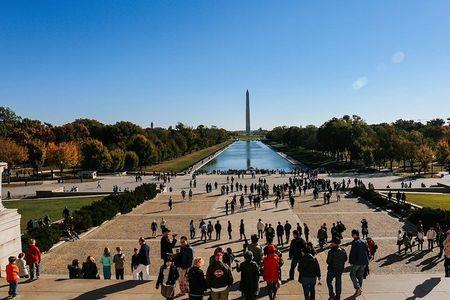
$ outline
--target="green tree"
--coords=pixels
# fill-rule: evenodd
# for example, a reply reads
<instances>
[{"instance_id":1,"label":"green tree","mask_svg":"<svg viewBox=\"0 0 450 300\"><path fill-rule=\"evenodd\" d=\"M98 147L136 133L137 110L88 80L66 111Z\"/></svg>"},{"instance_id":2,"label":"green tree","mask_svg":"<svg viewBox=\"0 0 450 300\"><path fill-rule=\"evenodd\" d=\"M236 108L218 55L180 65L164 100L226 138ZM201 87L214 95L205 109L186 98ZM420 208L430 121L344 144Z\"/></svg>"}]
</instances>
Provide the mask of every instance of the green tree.
<instances>
[{"instance_id":1,"label":"green tree","mask_svg":"<svg viewBox=\"0 0 450 300\"><path fill-rule=\"evenodd\" d=\"M139 158L137 154L133 151L127 151L125 155L124 164L124 168L127 170L135 170L139 165Z\"/></svg>"},{"instance_id":2,"label":"green tree","mask_svg":"<svg viewBox=\"0 0 450 300\"><path fill-rule=\"evenodd\" d=\"M82 164L81 164L84 170L109 170L111 163L111 157L107 147L102 144L102 142L94 139L91 139L81 144Z\"/></svg>"},{"instance_id":3,"label":"green tree","mask_svg":"<svg viewBox=\"0 0 450 300\"><path fill-rule=\"evenodd\" d=\"M28 155L29 161L33 169L33 174L38 174L39 171L43 165L45 161L46 157L46 150L45 146L41 141L36 140L29 142L27 145Z\"/></svg>"},{"instance_id":4,"label":"green tree","mask_svg":"<svg viewBox=\"0 0 450 300\"><path fill-rule=\"evenodd\" d=\"M124 167L125 157L125 153L122 149L118 148L114 149L115 150L110 151L111 161L111 170L116 172L122 170Z\"/></svg>"},{"instance_id":5,"label":"green tree","mask_svg":"<svg viewBox=\"0 0 450 300\"><path fill-rule=\"evenodd\" d=\"M434 158L434 153L432 149L428 145L424 144L423 144L418 148L417 153L417 160L419 164L419 174L421 170L422 170L426 172L428 170L428 166L433 162Z\"/></svg>"}]
</instances>

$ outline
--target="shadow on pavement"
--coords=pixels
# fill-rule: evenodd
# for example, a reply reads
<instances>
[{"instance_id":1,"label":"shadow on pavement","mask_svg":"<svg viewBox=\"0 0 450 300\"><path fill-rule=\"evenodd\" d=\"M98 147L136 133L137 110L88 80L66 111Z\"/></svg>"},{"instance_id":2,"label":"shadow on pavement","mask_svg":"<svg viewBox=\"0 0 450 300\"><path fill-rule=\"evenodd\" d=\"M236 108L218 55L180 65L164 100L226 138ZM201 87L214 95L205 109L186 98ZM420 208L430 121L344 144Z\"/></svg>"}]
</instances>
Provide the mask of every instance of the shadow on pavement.
<instances>
[{"instance_id":1,"label":"shadow on pavement","mask_svg":"<svg viewBox=\"0 0 450 300\"><path fill-rule=\"evenodd\" d=\"M131 289L139 285L147 283L148 281L127 280L122 282L107 286L90 291L82 294L77 297L71 299L74 300L91 300L98 299L107 298L108 295Z\"/></svg>"},{"instance_id":2,"label":"shadow on pavement","mask_svg":"<svg viewBox=\"0 0 450 300\"><path fill-rule=\"evenodd\" d=\"M431 278L427 279L422 283L420 285L416 286L413 292L413 296L407 298L406 300L414 300L418 298L424 298L440 283L441 279L442 278L437 277L435 278Z\"/></svg>"}]
</instances>

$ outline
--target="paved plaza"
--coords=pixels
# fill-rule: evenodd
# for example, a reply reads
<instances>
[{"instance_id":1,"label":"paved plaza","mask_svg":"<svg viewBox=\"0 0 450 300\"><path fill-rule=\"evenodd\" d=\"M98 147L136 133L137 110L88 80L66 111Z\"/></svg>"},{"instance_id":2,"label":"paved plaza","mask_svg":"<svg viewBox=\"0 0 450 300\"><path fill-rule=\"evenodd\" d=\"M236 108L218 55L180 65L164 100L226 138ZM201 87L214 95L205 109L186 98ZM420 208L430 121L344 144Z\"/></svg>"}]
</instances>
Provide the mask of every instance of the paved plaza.
<instances>
[{"instance_id":1,"label":"paved plaza","mask_svg":"<svg viewBox=\"0 0 450 300\"><path fill-rule=\"evenodd\" d=\"M103 248L107 246L113 249L120 245L129 260L133 249L138 246L138 238L142 236L146 238L151 249L151 278L154 279L161 263L159 237L151 238L150 224L154 218L159 223L162 217L166 220L169 228L179 236L184 235L189 236L189 221L193 219L197 227L201 219L215 223L218 219L223 227L221 241L212 240L205 243L198 240L199 230L196 238L190 242L194 245L194 255L203 257L207 263L216 246L231 247L237 255L237 259L241 259L243 241L239 239L239 223L242 218L245 223L247 237L256 232L256 224L259 218L275 227L278 221L283 223L287 220L295 227L297 223L307 223L311 231L310 240L317 245L316 234L321 223L326 223L329 230L335 221L342 221L346 226L343 243L345 248L349 252L351 239L350 232L352 228L361 229L361 218L367 219L369 226L369 234L379 246L375 259L370 263L370 274L366 282L365 299L379 299L381 292L386 299L403 299L414 296L414 292L423 294L421 287L425 290L434 287L426 293L427 297L442 295L450 296L448 279L443 278L443 261L436 256L438 252L414 252L399 257L396 253L396 234L399 229L411 229L412 225L401 221L386 212L357 199L345 198L343 194L339 203L334 196L331 204L324 205L322 199L314 200L311 193L301 196L297 194L294 209L290 208L287 201L283 201L275 208L273 195L256 210L250 207L247 198L245 207L232 215L225 215L224 204L233 194L221 196L218 189L206 194L204 189L206 182L218 182L219 186L226 183L226 176L210 175L202 175L197 177L197 183L192 201L181 199L180 190L189 190L189 176L179 176L169 184L173 191L160 194L154 199L141 205L128 214L119 216L86 234L78 241L65 243L45 254L42 263L43 283L35 282L21 286L25 298L32 289L48 295L59 286L64 293L57 293L46 299L67 299L85 293L92 296L93 290L106 294L113 299L126 295L128 299L132 299L141 293L154 295L154 299L161 299L153 284L148 283L89 281L85 285L80 281L59 281L67 277L67 266L75 257L82 261L89 255L93 255L98 260L102 253ZM301 285L296 281L282 284L279 299L301 299L302 291ZM317 255L323 273L322 286L318 286L318 293L326 300L327 290L325 282L326 266L326 250ZM288 181L288 177L277 175L263 176L270 186ZM344 277L344 292L348 297L354 292L346 269ZM290 262L287 257L287 247L283 247L285 264L282 269L282 279L287 279ZM226 224L229 219L233 226L232 240L227 238ZM258 180L249 177L236 180L243 184L249 184ZM170 212L167 203L170 195L174 200L174 207ZM128 267L125 271L126 278L132 278ZM235 281L239 281L240 275L234 271ZM235 291L234 296L238 297L239 293ZM91 299L87 296L79 299ZM265 287L265 283L261 283L261 287Z\"/></svg>"}]
</instances>

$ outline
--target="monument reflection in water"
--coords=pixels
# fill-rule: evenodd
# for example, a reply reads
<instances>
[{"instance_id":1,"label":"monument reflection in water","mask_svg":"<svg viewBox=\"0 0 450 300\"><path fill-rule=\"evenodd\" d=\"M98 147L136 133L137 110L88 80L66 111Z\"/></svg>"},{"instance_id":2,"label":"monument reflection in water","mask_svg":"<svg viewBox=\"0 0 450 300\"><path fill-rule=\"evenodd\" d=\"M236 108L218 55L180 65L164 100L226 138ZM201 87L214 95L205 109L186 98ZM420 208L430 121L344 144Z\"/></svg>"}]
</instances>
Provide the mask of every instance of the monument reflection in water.
<instances>
[{"instance_id":1,"label":"monument reflection in water","mask_svg":"<svg viewBox=\"0 0 450 300\"><path fill-rule=\"evenodd\" d=\"M237 141L230 145L227 149L207 164L200 169L204 171L210 172L214 171L239 170L252 168L257 169L269 169L273 170L275 169L289 171L295 168L295 166L287 160L279 155L269 147L260 141Z\"/></svg>"}]
</instances>

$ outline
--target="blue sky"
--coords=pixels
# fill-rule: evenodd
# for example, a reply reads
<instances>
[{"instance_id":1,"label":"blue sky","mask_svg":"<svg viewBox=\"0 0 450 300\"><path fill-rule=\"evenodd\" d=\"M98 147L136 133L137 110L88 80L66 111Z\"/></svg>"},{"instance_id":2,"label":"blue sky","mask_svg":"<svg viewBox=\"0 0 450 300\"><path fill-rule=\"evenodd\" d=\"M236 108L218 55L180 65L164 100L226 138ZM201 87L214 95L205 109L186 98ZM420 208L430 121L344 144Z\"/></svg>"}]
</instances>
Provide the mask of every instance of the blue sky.
<instances>
[{"instance_id":1,"label":"blue sky","mask_svg":"<svg viewBox=\"0 0 450 300\"><path fill-rule=\"evenodd\" d=\"M334 116L358 114L370 123L394 120L400 118L428 120L435 117L450 118L450 1L362 1L93 1L0 1L0 106L8 106L21 115L57 124L68 122L76 118L95 118L107 124L126 119L147 127L153 121L156 126L168 126L180 121L190 125L215 125L229 129L243 129L245 125L245 90L250 89L252 112L252 128L271 128L277 125L295 125L318 124Z\"/></svg>"}]
</instances>

